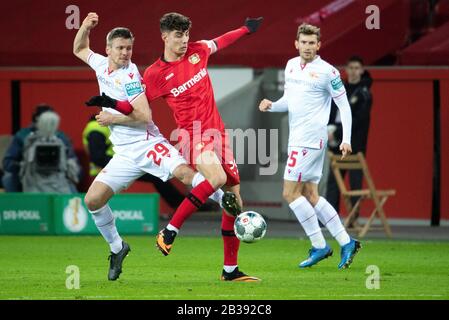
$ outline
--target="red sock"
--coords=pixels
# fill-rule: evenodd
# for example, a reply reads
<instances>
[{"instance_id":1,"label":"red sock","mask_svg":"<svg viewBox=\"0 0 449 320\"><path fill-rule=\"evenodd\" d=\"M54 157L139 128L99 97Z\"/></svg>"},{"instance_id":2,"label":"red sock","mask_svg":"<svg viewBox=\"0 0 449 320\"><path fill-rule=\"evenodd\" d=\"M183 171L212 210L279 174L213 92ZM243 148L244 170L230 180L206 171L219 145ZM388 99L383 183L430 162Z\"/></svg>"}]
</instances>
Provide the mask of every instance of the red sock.
<instances>
[{"instance_id":1,"label":"red sock","mask_svg":"<svg viewBox=\"0 0 449 320\"><path fill-rule=\"evenodd\" d=\"M190 192L182 202L175 212L170 222L170 224L179 229L180 229L185 220L201 207L201 205L205 203L209 196L213 194L215 191L211 184L206 180L205 180L190 191Z\"/></svg>"},{"instance_id":2,"label":"red sock","mask_svg":"<svg viewBox=\"0 0 449 320\"><path fill-rule=\"evenodd\" d=\"M222 216L222 235L224 246L224 265L230 266L237 265L238 253L240 242L235 235L234 230L234 225L235 217L231 217L223 211Z\"/></svg>"}]
</instances>

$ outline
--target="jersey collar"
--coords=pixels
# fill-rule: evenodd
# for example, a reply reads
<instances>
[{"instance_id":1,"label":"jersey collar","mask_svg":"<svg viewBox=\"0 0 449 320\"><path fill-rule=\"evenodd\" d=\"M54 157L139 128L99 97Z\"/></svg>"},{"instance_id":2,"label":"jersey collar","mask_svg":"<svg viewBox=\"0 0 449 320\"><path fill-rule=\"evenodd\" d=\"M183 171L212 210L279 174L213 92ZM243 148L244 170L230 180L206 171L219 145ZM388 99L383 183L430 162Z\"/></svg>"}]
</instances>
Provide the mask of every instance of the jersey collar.
<instances>
[{"instance_id":1,"label":"jersey collar","mask_svg":"<svg viewBox=\"0 0 449 320\"><path fill-rule=\"evenodd\" d=\"M307 64L308 65L313 64L317 62L321 59L319 55L316 55L314 59L310 62L303 64L301 62L301 58L299 59L301 71L303 71Z\"/></svg>"},{"instance_id":2,"label":"jersey collar","mask_svg":"<svg viewBox=\"0 0 449 320\"><path fill-rule=\"evenodd\" d=\"M161 54L160 61L163 63L161 64L175 65L182 62L186 58L187 54L189 51L189 45L187 49L187 50L183 57L179 60L171 62L165 60L164 55L164 53Z\"/></svg>"},{"instance_id":3,"label":"jersey collar","mask_svg":"<svg viewBox=\"0 0 449 320\"><path fill-rule=\"evenodd\" d=\"M119 70L120 70L124 69L123 70L128 68L131 63L131 60L130 60L127 65L125 65L115 70L111 70L109 67L109 63L107 64L105 72L106 72L108 76L109 76L115 72Z\"/></svg>"}]
</instances>

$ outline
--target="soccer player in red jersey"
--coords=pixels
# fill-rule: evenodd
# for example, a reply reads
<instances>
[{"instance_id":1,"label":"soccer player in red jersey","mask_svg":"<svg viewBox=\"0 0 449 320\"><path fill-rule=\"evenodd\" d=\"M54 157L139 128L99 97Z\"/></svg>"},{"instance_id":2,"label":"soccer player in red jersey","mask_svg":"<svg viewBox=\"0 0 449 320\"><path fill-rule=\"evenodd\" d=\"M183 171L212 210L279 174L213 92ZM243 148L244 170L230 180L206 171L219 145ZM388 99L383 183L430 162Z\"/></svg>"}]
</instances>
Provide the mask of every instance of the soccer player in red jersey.
<instances>
[{"instance_id":1,"label":"soccer player in red jersey","mask_svg":"<svg viewBox=\"0 0 449 320\"><path fill-rule=\"evenodd\" d=\"M177 209L168 226L157 235L157 246L165 256L169 253L175 238L184 221L202 205L214 191L224 186L228 197L236 197L235 215L231 216L224 209L222 215L222 234L224 245L224 266L221 279L227 281L261 281L257 278L247 275L238 270L237 259L240 241L235 236L233 228L236 215L241 212L242 202L240 194L240 180L238 170L225 131L225 127L217 108L207 66L210 55L228 46L247 34L255 33L262 22L262 18L252 19L247 18L244 25L212 40L189 42L191 23L189 18L178 13L167 13L160 20L161 37L164 43L164 53L158 60L146 69L143 77L148 101L151 102L160 97L164 98L172 110L179 130L178 141L183 154L206 179L195 187ZM128 107L124 101L113 102L117 110L126 114Z\"/></svg>"}]
</instances>

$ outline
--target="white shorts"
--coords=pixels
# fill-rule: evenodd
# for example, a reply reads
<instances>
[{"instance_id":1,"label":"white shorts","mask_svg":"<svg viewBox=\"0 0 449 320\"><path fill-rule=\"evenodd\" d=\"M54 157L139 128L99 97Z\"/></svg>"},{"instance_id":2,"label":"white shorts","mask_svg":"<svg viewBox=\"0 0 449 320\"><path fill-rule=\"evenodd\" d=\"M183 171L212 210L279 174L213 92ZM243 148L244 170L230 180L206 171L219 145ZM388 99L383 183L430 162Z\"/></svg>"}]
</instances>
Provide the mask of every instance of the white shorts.
<instances>
[{"instance_id":1,"label":"white shorts","mask_svg":"<svg viewBox=\"0 0 449 320\"><path fill-rule=\"evenodd\" d=\"M288 147L288 158L284 174L284 180L302 182L312 182L318 184L322 176L324 160L326 148L314 149L303 147Z\"/></svg>"},{"instance_id":2,"label":"white shorts","mask_svg":"<svg viewBox=\"0 0 449 320\"><path fill-rule=\"evenodd\" d=\"M116 194L124 189L128 188L130 184L144 174L148 173L165 181L171 178L174 170L181 164L186 164L186 160L179 154L178 150L171 145L165 138L145 141L141 141L127 145L115 146L114 149L115 154L106 166L97 176L94 181L98 181L107 184Z\"/></svg>"}]
</instances>

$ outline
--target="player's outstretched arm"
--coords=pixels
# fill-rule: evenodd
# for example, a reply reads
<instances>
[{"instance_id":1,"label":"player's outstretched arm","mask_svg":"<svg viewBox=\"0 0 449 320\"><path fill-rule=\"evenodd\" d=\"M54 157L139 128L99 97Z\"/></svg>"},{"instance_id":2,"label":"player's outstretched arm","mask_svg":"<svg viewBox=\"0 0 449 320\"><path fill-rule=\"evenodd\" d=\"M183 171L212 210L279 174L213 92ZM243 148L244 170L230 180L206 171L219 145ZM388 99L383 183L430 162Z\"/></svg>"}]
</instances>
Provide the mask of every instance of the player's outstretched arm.
<instances>
[{"instance_id":1,"label":"player's outstretched arm","mask_svg":"<svg viewBox=\"0 0 449 320\"><path fill-rule=\"evenodd\" d=\"M75 37L73 45L73 54L86 63L90 52L89 43L89 38L90 30L94 28L98 24L99 18L97 14L92 12L87 15L82 24Z\"/></svg>"},{"instance_id":2,"label":"player's outstretched arm","mask_svg":"<svg viewBox=\"0 0 449 320\"><path fill-rule=\"evenodd\" d=\"M237 29L228 32L218 37L213 39L213 43L215 44L215 48L212 48L211 51L212 54L219 50L223 49L227 47L232 44L245 35L250 34L256 32L259 28L263 20L263 16L258 18L247 18L243 26Z\"/></svg>"},{"instance_id":3,"label":"player's outstretched arm","mask_svg":"<svg viewBox=\"0 0 449 320\"><path fill-rule=\"evenodd\" d=\"M288 102L285 96L284 94L284 96L275 102L273 102L267 99L263 99L260 103L259 106L259 110L263 112L284 112L288 111Z\"/></svg>"}]
</instances>

